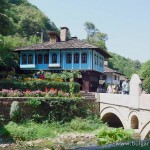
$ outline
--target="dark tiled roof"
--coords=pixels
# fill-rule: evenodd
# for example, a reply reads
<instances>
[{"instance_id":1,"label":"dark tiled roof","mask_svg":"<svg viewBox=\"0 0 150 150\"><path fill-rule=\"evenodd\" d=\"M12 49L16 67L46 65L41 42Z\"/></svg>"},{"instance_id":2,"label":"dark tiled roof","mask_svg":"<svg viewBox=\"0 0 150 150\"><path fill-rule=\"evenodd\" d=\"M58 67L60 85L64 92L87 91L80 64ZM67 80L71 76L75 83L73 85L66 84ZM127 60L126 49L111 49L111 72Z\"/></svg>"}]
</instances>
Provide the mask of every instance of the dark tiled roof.
<instances>
[{"instance_id":1,"label":"dark tiled roof","mask_svg":"<svg viewBox=\"0 0 150 150\"><path fill-rule=\"evenodd\" d=\"M104 73L118 73L116 74L125 75L123 73L119 72L116 70L110 68L106 66L104 66Z\"/></svg>"},{"instance_id":2,"label":"dark tiled roof","mask_svg":"<svg viewBox=\"0 0 150 150\"><path fill-rule=\"evenodd\" d=\"M84 41L77 39L71 39L73 40L69 40L64 42L57 42L54 44L50 44L49 42L40 44L38 44L26 47L23 47L15 49L15 51L30 50L34 50L49 49L82 49L86 48L95 49L99 49L101 54L108 58L109 57L111 57L111 55L105 51L101 50L97 47L93 45L89 44Z\"/></svg>"}]
</instances>

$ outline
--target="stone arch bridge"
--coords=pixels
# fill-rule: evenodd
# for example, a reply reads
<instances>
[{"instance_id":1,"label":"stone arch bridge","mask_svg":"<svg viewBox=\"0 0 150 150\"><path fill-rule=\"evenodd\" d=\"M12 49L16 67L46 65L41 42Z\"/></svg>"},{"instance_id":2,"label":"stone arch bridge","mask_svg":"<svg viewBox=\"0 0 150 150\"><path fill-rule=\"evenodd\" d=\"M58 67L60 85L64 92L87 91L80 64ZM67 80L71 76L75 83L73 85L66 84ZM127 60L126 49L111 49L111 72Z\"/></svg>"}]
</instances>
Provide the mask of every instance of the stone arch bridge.
<instances>
[{"instance_id":1,"label":"stone arch bridge","mask_svg":"<svg viewBox=\"0 0 150 150\"><path fill-rule=\"evenodd\" d=\"M150 94L142 94L141 81L138 75L134 74L131 79L130 82L130 91L129 95L119 94L98 93L95 94L96 98L100 105L100 116L103 121L108 123L109 126L114 127L122 127L125 129L134 129L136 133L140 133L141 139L147 139L150 133Z\"/></svg>"}]
</instances>

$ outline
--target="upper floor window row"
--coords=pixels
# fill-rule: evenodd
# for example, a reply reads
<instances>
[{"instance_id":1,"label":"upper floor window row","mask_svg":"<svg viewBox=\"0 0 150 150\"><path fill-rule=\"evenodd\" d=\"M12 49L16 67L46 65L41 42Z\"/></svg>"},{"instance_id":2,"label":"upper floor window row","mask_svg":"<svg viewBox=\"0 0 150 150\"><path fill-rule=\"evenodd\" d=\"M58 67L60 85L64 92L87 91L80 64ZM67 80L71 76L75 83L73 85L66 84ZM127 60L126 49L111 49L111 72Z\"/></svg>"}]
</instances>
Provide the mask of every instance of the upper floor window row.
<instances>
[{"instance_id":1,"label":"upper floor window row","mask_svg":"<svg viewBox=\"0 0 150 150\"><path fill-rule=\"evenodd\" d=\"M68 64L72 63L72 54L68 53L67 55L66 53L66 63ZM82 53L81 55L81 63L87 63L87 54L86 53ZM80 55L77 53L75 53L74 56L74 63L79 63L79 61L80 57L79 59Z\"/></svg>"},{"instance_id":2,"label":"upper floor window row","mask_svg":"<svg viewBox=\"0 0 150 150\"><path fill-rule=\"evenodd\" d=\"M22 64L33 64L33 55L31 54L27 55L25 54L23 55L22 56Z\"/></svg>"},{"instance_id":3,"label":"upper floor window row","mask_svg":"<svg viewBox=\"0 0 150 150\"><path fill-rule=\"evenodd\" d=\"M44 59L44 64L48 64L49 62L49 55L47 54L41 55L43 54L38 54L37 57L37 62L36 60L37 64L42 64L43 62Z\"/></svg>"}]
</instances>

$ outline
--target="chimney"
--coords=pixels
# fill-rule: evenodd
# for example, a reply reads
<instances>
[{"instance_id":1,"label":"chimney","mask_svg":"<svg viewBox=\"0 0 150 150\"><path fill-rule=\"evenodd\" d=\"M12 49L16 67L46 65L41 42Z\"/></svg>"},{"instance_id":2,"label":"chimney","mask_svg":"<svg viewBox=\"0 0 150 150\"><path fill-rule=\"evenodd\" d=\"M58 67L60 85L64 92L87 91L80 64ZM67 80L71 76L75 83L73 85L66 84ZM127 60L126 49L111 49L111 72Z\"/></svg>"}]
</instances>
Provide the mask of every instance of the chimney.
<instances>
[{"instance_id":1,"label":"chimney","mask_svg":"<svg viewBox=\"0 0 150 150\"><path fill-rule=\"evenodd\" d=\"M51 31L48 33L50 37L50 44L54 44L59 41L60 41L58 34L54 31Z\"/></svg>"},{"instance_id":2,"label":"chimney","mask_svg":"<svg viewBox=\"0 0 150 150\"><path fill-rule=\"evenodd\" d=\"M104 66L108 66L108 60L105 60L104 62Z\"/></svg>"},{"instance_id":3,"label":"chimney","mask_svg":"<svg viewBox=\"0 0 150 150\"><path fill-rule=\"evenodd\" d=\"M69 29L66 27L61 27L60 37L61 41L66 41L67 40L68 32Z\"/></svg>"}]
</instances>

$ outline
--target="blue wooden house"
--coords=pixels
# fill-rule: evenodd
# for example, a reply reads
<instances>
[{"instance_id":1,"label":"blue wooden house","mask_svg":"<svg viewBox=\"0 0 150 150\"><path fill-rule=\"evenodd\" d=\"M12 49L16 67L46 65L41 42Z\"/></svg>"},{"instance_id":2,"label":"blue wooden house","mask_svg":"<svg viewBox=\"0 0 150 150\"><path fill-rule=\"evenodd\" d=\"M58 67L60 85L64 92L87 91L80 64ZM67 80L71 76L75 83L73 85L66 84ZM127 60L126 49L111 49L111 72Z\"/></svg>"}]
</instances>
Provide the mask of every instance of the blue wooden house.
<instances>
[{"instance_id":1,"label":"blue wooden house","mask_svg":"<svg viewBox=\"0 0 150 150\"><path fill-rule=\"evenodd\" d=\"M62 27L60 32L60 36L55 32L49 32L50 40L49 42L39 44L26 47L17 48L15 51L19 52L20 60L20 71L25 72L43 70L53 72L59 72L63 70L80 70L82 77L75 80L81 84L81 90L88 91L96 91L97 88L99 83L100 76L104 71L104 60L110 57L110 56L107 52L102 50L95 46L89 44L84 41L77 39L77 37L73 37L69 40L67 39L68 29L67 27Z\"/></svg>"}]
</instances>

